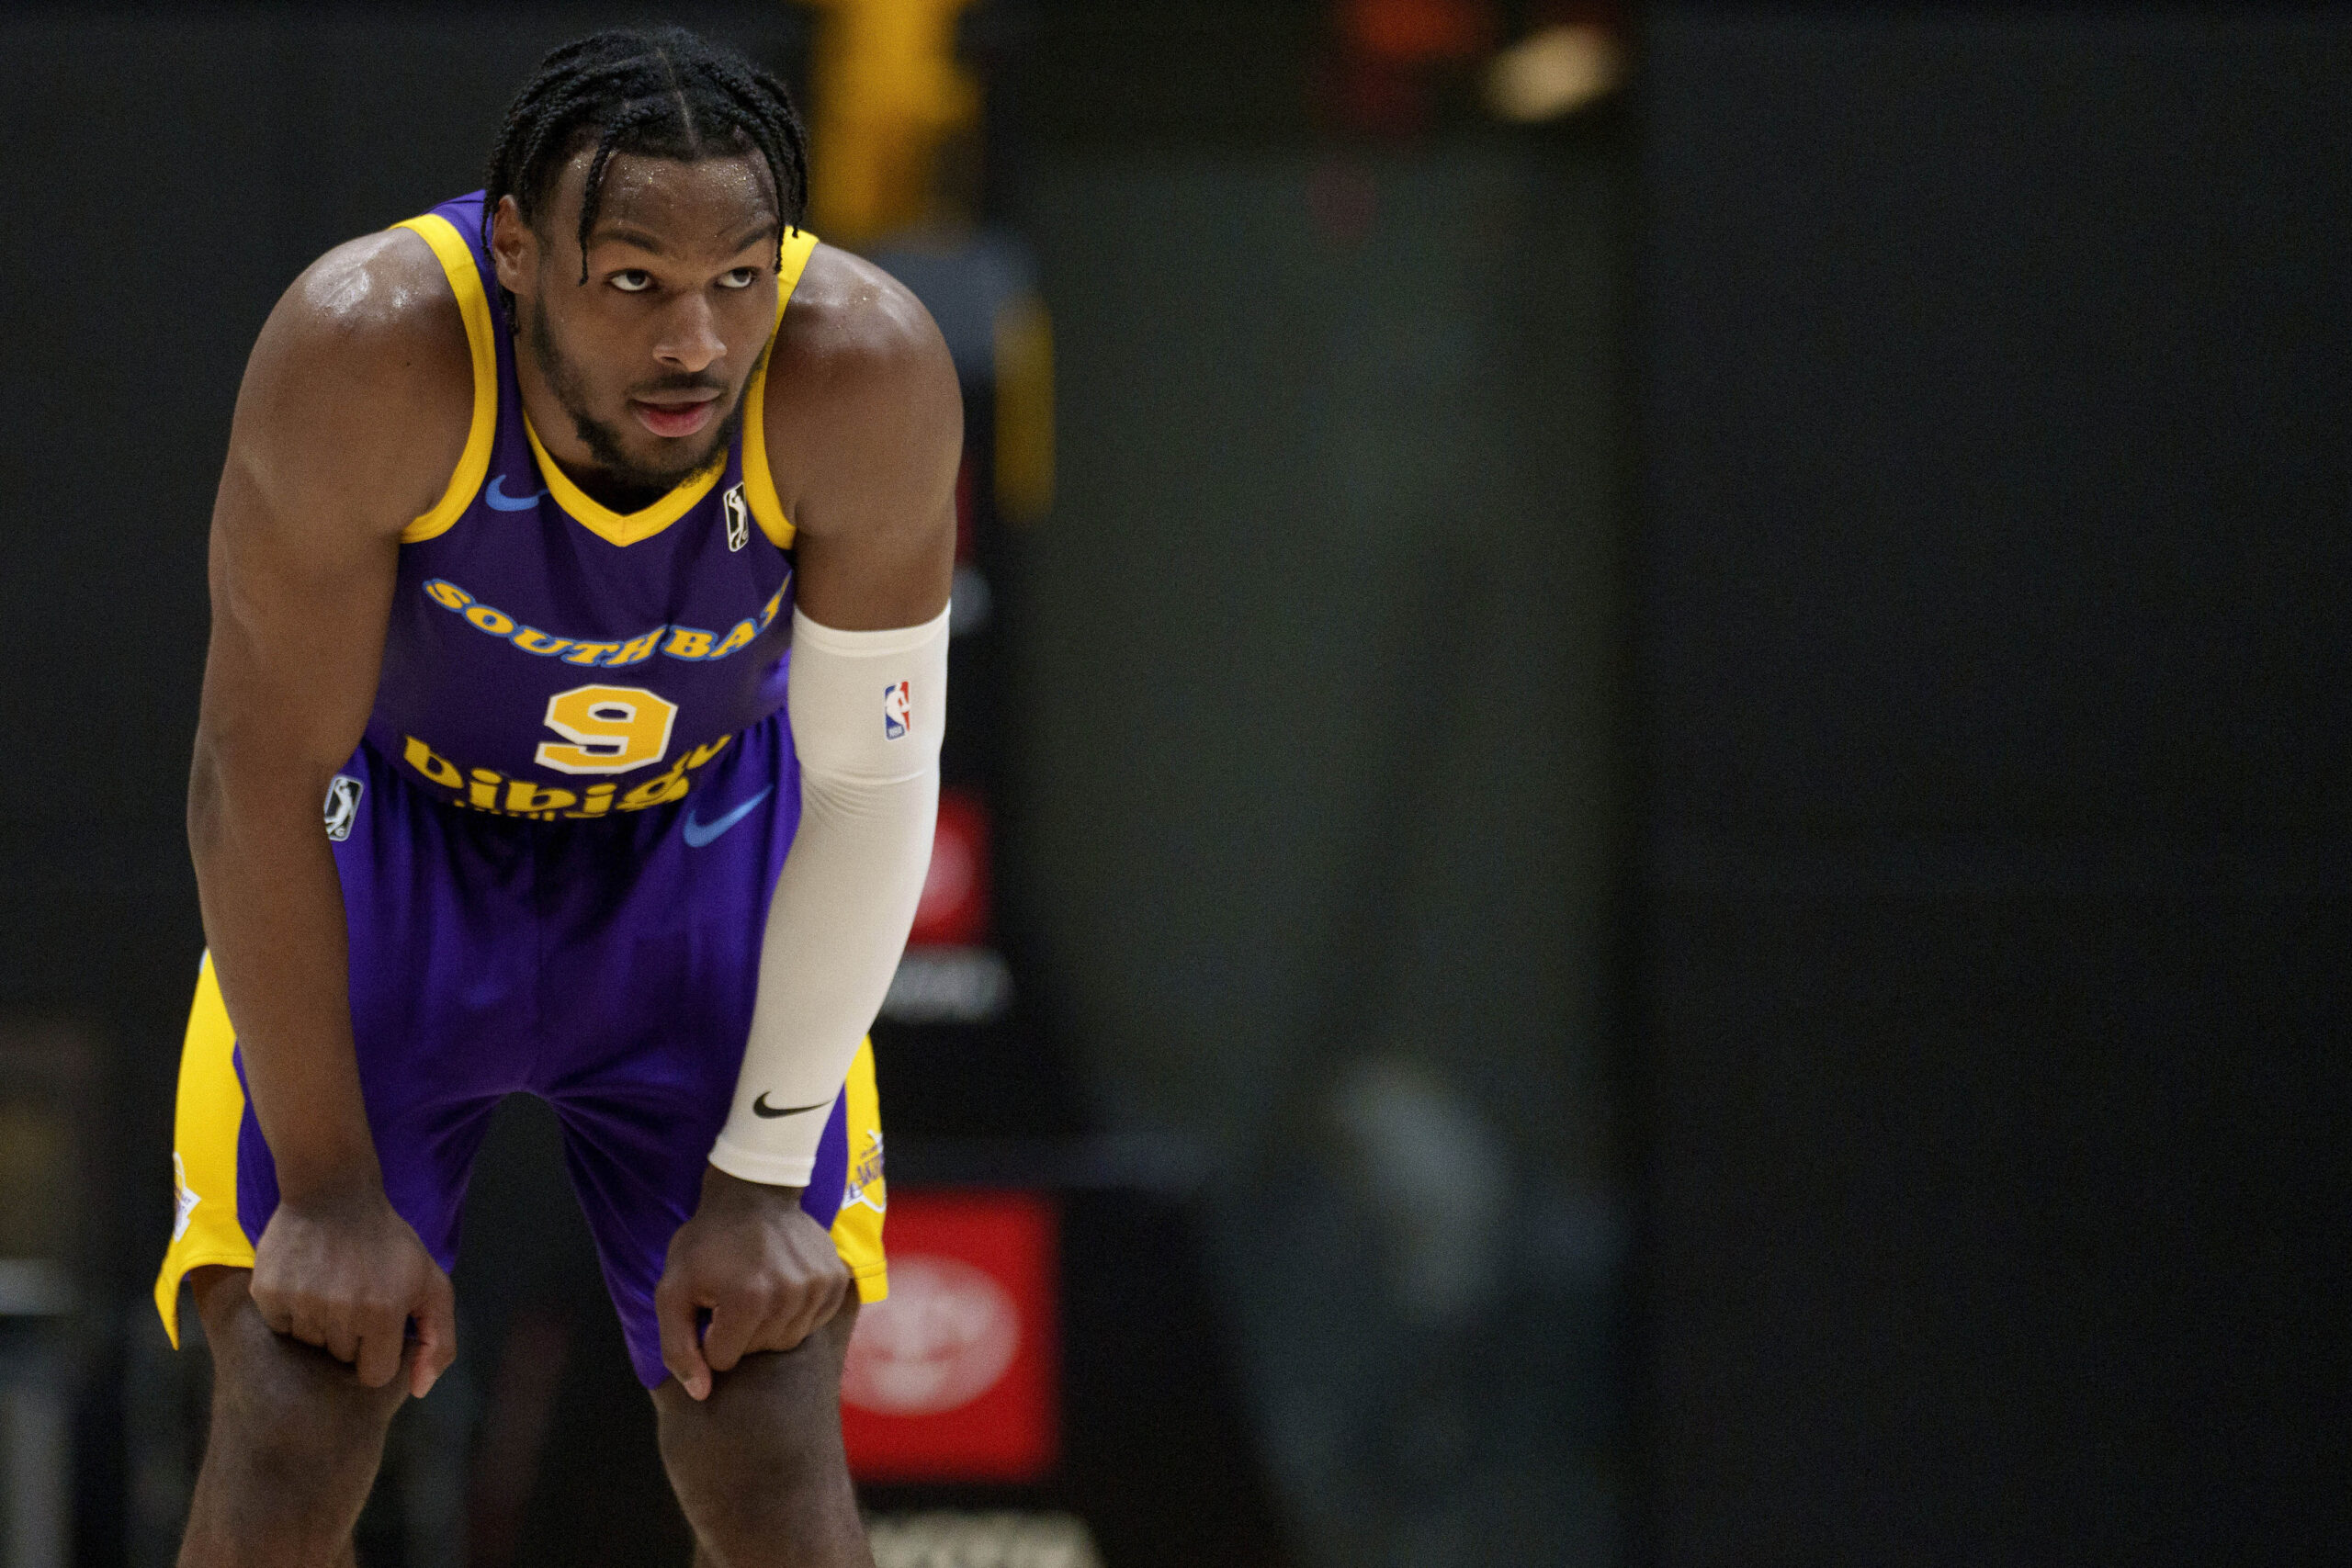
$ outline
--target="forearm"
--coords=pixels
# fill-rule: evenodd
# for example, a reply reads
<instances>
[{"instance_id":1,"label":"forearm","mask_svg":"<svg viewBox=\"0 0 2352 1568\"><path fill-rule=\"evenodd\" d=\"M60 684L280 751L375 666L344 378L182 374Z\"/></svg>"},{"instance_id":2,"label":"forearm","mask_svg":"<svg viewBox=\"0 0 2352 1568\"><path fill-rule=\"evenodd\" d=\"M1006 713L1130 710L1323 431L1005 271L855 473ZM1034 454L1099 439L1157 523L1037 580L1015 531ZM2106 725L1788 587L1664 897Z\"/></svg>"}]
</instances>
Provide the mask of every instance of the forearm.
<instances>
[{"instance_id":1,"label":"forearm","mask_svg":"<svg viewBox=\"0 0 2352 1568\"><path fill-rule=\"evenodd\" d=\"M919 901L937 809L938 775L934 765L912 779L851 791L827 781L805 780L801 823L775 894L763 942L752 1024L733 1114L712 1156L714 1165L746 1180L795 1187L807 1183L818 1134L860 1043L882 1003Z\"/></svg>"},{"instance_id":2,"label":"forearm","mask_svg":"<svg viewBox=\"0 0 2352 1568\"><path fill-rule=\"evenodd\" d=\"M325 785L360 739L378 686L403 528L443 489L466 437L472 373L456 299L435 294L442 269L423 243L408 235L356 241L311 268L273 310L246 366L213 511L208 560L211 621L190 786L188 829L208 942L238 1043L252 1109L271 1148L282 1193L290 1202L382 1190L353 1046L343 892L322 820Z\"/></svg>"},{"instance_id":3,"label":"forearm","mask_svg":"<svg viewBox=\"0 0 2352 1568\"><path fill-rule=\"evenodd\" d=\"M846 634L816 625L797 611L789 706L802 773L802 815L774 896L764 936L752 1021L733 1107L710 1157L718 1169L749 1181L797 1187L808 1181L816 1145L856 1049L881 1005L910 930L928 867L939 792L939 744L944 723L947 624L944 613L921 626Z\"/></svg>"},{"instance_id":4,"label":"forearm","mask_svg":"<svg viewBox=\"0 0 2352 1568\"><path fill-rule=\"evenodd\" d=\"M293 1202L373 1191L380 1187L380 1172L366 1117L350 1022L346 931L340 882L321 822L325 774L311 780L312 768L264 765L230 756L200 740L189 794L189 835L208 943L237 1037L253 1108L276 1163L281 1191Z\"/></svg>"}]
</instances>

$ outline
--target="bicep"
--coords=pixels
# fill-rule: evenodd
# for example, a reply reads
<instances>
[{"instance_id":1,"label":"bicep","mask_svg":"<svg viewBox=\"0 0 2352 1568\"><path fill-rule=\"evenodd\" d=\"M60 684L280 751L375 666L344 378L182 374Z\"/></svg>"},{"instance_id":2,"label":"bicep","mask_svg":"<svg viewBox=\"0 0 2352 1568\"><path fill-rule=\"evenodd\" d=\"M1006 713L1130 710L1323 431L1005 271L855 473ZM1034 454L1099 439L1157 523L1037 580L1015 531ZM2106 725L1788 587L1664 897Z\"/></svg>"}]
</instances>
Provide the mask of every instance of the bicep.
<instances>
[{"instance_id":1,"label":"bicep","mask_svg":"<svg viewBox=\"0 0 2352 1568\"><path fill-rule=\"evenodd\" d=\"M882 361L849 377L824 413L824 438L811 444L820 457L798 521L797 604L812 620L840 630L875 630L920 625L936 617L946 604L955 565L956 479L963 446L961 398L952 362L925 318L922 333Z\"/></svg>"},{"instance_id":2,"label":"bicep","mask_svg":"<svg viewBox=\"0 0 2352 1568\"><path fill-rule=\"evenodd\" d=\"M356 743L372 703L397 566L397 534L378 534L358 518L297 515L233 447L214 512L209 558L212 617L200 723L208 745L234 754L253 754L308 771L338 765Z\"/></svg>"},{"instance_id":3,"label":"bicep","mask_svg":"<svg viewBox=\"0 0 2352 1568\"><path fill-rule=\"evenodd\" d=\"M446 439L434 376L442 368L416 354L397 328L307 321L291 295L262 333L242 388L212 522L209 566L212 622L200 723L202 743L214 756L315 771L338 765L356 743L372 704L397 570L400 531L429 497Z\"/></svg>"}]
</instances>

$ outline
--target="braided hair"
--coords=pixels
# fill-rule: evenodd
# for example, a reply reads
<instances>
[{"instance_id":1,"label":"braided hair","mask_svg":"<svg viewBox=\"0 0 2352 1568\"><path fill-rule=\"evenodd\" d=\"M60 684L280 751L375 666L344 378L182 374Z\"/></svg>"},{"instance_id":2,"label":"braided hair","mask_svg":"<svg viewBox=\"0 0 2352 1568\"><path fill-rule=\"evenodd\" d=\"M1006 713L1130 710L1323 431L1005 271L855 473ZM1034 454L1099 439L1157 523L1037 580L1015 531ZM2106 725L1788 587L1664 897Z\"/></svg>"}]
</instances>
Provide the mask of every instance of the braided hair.
<instances>
[{"instance_id":1,"label":"braided hair","mask_svg":"<svg viewBox=\"0 0 2352 1568\"><path fill-rule=\"evenodd\" d=\"M757 151L768 165L786 232L804 216L808 192L807 135L787 91L775 77L733 51L718 47L680 28L606 29L549 51L510 105L486 174L482 243L487 254L492 215L502 197L512 195L525 221L535 221L571 155L592 136L597 138L583 192L579 225L583 283L587 280L586 254L609 161L617 152L690 161Z\"/></svg>"}]
</instances>

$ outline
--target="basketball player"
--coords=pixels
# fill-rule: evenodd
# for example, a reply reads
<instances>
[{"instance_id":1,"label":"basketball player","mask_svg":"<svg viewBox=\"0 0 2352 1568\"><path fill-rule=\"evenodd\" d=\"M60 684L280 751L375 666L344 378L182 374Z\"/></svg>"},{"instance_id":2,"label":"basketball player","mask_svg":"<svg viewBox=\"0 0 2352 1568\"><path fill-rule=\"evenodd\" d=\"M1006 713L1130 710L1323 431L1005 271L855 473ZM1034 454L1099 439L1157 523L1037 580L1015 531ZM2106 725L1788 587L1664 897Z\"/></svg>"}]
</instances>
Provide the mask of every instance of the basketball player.
<instances>
[{"instance_id":1,"label":"basketball player","mask_svg":"<svg viewBox=\"0 0 2352 1568\"><path fill-rule=\"evenodd\" d=\"M482 192L328 253L298 279L262 329L241 389L210 541L213 619L188 813L209 945L183 1063L175 1136L179 1222L156 1292L168 1326L187 1278L216 1362L213 1418L182 1563L343 1564L396 1405L427 1391L454 1357L451 1269L467 1171L500 1098L525 1089L548 1100L702 1563L869 1564L842 1454L835 1390L857 1301L882 1293L880 1139L865 1034L910 928L935 818L962 408L949 355L924 310L888 276L797 229L807 185L800 126L781 86L739 57L670 30L604 33L553 51L512 105Z\"/></svg>"}]
</instances>

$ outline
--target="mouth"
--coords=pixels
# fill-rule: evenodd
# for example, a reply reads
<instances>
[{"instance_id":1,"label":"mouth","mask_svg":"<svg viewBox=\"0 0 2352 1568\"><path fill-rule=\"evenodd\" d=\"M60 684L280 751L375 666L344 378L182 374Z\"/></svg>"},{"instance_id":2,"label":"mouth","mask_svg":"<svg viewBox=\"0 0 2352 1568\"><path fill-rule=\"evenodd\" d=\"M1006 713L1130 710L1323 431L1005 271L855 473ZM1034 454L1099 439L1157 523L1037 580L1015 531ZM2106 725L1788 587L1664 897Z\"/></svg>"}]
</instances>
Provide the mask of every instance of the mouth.
<instances>
[{"instance_id":1,"label":"mouth","mask_svg":"<svg viewBox=\"0 0 2352 1568\"><path fill-rule=\"evenodd\" d=\"M641 425L656 436L670 439L690 436L707 427L718 411L722 394L713 389L656 393L650 397L628 399L629 411Z\"/></svg>"}]
</instances>

